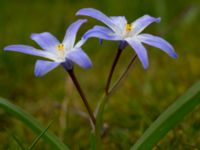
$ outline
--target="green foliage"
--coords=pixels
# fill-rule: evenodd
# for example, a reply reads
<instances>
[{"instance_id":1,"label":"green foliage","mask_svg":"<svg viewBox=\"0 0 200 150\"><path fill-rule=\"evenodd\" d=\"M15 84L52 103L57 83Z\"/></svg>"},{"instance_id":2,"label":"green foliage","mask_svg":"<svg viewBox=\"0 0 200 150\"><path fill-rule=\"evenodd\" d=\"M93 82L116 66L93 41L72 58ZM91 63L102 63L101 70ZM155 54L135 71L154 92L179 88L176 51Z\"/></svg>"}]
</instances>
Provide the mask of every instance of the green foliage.
<instances>
[{"instance_id":1,"label":"green foliage","mask_svg":"<svg viewBox=\"0 0 200 150\"><path fill-rule=\"evenodd\" d=\"M0 108L4 110L8 113L16 117L20 120L28 127L34 132L37 134L40 134L39 138L41 137L49 144L54 148L60 150L66 150L68 149L66 145L65 145L52 133L46 130L50 127L45 128L34 118L29 114L17 106L11 103L7 100L2 98L0 98ZM37 142L36 140L33 144L34 147L35 142Z\"/></svg>"},{"instance_id":2,"label":"green foliage","mask_svg":"<svg viewBox=\"0 0 200 150\"><path fill-rule=\"evenodd\" d=\"M132 150L139 150L152 149L155 144L158 143L161 138L165 135L178 123L189 113L194 110L195 107L200 104L200 82L198 82L193 86L183 95L176 101L165 110L150 126L140 138L134 145L131 149Z\"/></svg>"},{"instance_id":3,"label":"green foliage","mask_svg":"<svg viewBox=\"0 0 200 150\"><path fill-rule=\"evenodd\" d=\"M45 128L47 129L43 129L45 130L41 132L34 140L28 149L29 150L30 150L34 149L39 140L44 136L50 127L53 122L52 120L47 127Z\"/></svg>"}]
</instances>

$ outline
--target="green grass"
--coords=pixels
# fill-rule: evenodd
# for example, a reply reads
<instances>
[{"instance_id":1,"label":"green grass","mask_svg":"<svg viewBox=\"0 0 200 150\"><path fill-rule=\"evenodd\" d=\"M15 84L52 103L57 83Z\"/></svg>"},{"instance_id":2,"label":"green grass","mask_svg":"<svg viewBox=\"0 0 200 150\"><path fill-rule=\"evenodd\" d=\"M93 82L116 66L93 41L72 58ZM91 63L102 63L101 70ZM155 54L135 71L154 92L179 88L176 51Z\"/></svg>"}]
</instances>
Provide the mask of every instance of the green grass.
<instances>
[{"instance_id":1,"label":"green grass","mask_svg":"<svg viewBox=\"0 0 200 150\"><path fill-rule=\"evenodd\" d=\"M109 128L107 133L103 140L104 149L129 149L143 133L151 123L163 111L178 97L183 93L194 83L199 80L200 74L199 63L200 65L199 36L200 32L199 5L199 1L184 1L180 0L174 1L161 1L135 0L137 1L124 0L122 4L118 1L119 5L116 5L116 0L79 0L75 1L71 0L67 1L62 0L58 1L24 1L19 2L16 0L9 1L3 0L0 3L1 16L0 14L0 45L1 49L7 44L21 43L38 47L34 42L29 39L30 34L34 32L39 32L48 31L52 33L62 40L66 29L69 24L77 19L74 15L77 10L84 7L94 7L99 9L109 15L125 15L130 22L136 18L144 14L149 14L162 17L161 24L153 24L146 31L155 34L163 35L175 48L180 57L175 61L159 50L148 47L150 63L149 69L145 71L139 61L136 61L135 66L119 89L113 94L107 107L106 108L105 121ZM81 116L79 111L85 111L84 107L75 89L64 70L60 67L41 78L35 78L33 72L36 57L10 52L6 53L2 50L0 50L0 96L13 100L12 102L18 105L26 111L30 113L46 126L52 118L57 118L51 126L51 130L68 145L72 149L78 149L78 147L85 149L89 148L90 132L90 127L86 119ZM118 45L114 42L104 41L103 46L98 46L99 43L97 39L91 39L83 47L91 58L94 64L93 68L86 71L76 66L75 70L85 92L93 109L102 94L108 72ZM200 126L200 107L197 107L193 112L184 119L182 123L177 126L162 139L155 149L174 149L178 150L200 148L200 134L199 130ZM15 149L15 142L11 135L14 134L24 145L28 146L32 142L36 135L23 126L18 120L14 119L4 112L0 110L0 149ZM122 57L116 72L115 78L129 61L132 56L133 52L131 48L127 48ZM89 22L82 27L78 37L80 38L82 34L94 24L100 23L90 18ZM40 141L37 145L37 149L51 149L44 143Z\"/></svg>"}]
</instances>

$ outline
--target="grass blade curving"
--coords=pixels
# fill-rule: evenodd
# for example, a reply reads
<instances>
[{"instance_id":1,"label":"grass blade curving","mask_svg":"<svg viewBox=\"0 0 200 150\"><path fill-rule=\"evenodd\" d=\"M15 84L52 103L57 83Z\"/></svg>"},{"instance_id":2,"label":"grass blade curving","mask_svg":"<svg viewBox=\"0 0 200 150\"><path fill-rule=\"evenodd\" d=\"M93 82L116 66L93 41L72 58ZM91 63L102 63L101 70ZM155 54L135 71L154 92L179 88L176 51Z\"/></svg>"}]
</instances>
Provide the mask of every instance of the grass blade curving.
<instances>
[{"instance_id":1,"label":"grass blade curving","mask_svg":"<svg viewBox=\"0 0 200 150\"><path fill-rule=\"evenodd\" d=\"M154 145L158 143L162 137L163 137L178 123L199 104L200 104L200 82L198 82L194 85L182 96L166 109L150 126L134 145L131 148L131 150L147 150L152 149Z\"/></svg>"},{"instance_id":2,"label":"grass blade curving","mask_svg":"<svg viewBox=\"0 0 200 150\"><path fill-rule=\"evenodd\" d=\"M40 134L44 131L45 131L46 128L41 125L35 118L28 113L23 110L19 107L13 104L7 100L3 98L0 97L0 108L2 109L13 116L15 116L17 118L34 132L39 135ZM69 148L55 136L52 132L48 131L42 136L42 137L44 141L48 143L53 149L58 150L69 150Z\"/></svg>"}]
</instances>

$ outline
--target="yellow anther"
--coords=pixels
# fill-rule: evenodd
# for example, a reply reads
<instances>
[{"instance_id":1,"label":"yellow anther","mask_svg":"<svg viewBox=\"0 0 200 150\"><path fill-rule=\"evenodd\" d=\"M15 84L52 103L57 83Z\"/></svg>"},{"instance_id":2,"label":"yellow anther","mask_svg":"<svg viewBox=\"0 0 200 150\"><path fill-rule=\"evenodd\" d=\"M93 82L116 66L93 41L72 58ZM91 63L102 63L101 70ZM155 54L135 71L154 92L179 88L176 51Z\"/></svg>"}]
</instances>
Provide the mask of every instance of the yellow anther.
<instances>
[{"instance_id":1,"label":"yellow anther","mask_svg":"<svg viewBox=\"0 0 200 150\"><path fill-rule=\"evenodd\" d=\"M56 45L56 49L60 51L64 51L64 45L62 44L58 44L60 45Z\"/></svg>"},{"instance_id":2,"label":"yellow anther","mask_svg":"<svg viewBox=\"0 0 200 150\"><path fill-rule=\"evenodd\" d=\"M132 30L132 25L130 24L126 24L126 28L125 26L126 32L128 32Z\"/></svg>"}]
</instances>

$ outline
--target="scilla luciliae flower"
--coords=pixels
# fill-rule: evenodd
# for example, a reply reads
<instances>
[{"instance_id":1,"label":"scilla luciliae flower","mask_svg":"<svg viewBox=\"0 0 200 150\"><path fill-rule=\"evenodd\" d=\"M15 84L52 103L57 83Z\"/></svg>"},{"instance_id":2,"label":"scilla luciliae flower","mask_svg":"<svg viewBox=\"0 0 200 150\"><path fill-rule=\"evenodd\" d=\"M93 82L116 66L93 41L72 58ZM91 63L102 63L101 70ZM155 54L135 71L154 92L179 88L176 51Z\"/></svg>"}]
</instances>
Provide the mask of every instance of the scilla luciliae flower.
<instances>
[{"instance_id":1,"label":"scilla luciliae flower","mask_svg":"<svg viewBox=\"0 0 200 150\"><path fill-rule=\"evenodd\" d=\"M151 16L147 15L145 15L139 18L133 22L129 24L124 16L119 16L109 17L97 10L92 8L83 8L85 9L80 9L76 14L76 15L89 16L94 18L104 23L108 27L100 26L95 26L84 34L83 38L85 41L89 38L92 37L96 37L101 39L117 41L121 41L123 43L127 43L133 48L142 64L145 69L147 68L149 64L148 61L148 57L146 48L144 47L142 43L148 44L148 45L156 47L162 50L167 53L167 54L173 58L177 58L177 55L172 46L172 45L162 38L160 37L145 33L141 33L147 26L154 22L160 23L160 18L155 18Z\"/></svg>"},{"instance_id":2,"label":"scilla luciliae flower","mask_svg":"<svg viewBox=\"0 0 200 150\"><path fill-rule=\"evenodd\" d=\"M66 32L64 39L61 44L52 34L48 32L38 33L31 34L30 38L36 42L43 50L39 50L31 46L23 45L10 45L5 47L4 50L9 51L14 51L37 56L43 57L48 59L50 60L37 60L37 61L35 65L35 75L39 77L44 75L55 68L61 64L66 70L69 70L73 68L73 63L75 63L82 67L87 69L88 68L92 66L92 63L90 59L86 54L81 48L82 44L81 40L75 44L76 35L81 25L87 21L86 19L81 19L77 21L70 25Z\"/></svg>"}]
</instances>

